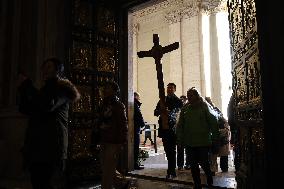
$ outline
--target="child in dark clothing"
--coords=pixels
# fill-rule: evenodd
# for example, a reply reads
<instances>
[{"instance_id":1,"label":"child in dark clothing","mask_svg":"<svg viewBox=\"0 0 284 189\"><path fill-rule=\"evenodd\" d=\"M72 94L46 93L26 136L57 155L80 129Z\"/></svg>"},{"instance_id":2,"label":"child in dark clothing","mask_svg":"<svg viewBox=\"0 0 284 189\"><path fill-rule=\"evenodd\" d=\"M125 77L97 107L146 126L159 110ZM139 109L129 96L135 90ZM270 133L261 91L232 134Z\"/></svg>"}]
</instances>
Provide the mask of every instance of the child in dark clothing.
<instances>
[{"instance_id":1,"label":"child in dark clothing","mask_svg":"<svg viewBox=\"0 0 284 189\"><path fill-rule=\"evenodd\" d=\"M147 141L148 138L151 142L151 145L154 145L154 143L151 137L151 132L150 125L146 124L144 129L145 131L145 139L143 144L145 145Z\"/></svg>"}]
</instances>

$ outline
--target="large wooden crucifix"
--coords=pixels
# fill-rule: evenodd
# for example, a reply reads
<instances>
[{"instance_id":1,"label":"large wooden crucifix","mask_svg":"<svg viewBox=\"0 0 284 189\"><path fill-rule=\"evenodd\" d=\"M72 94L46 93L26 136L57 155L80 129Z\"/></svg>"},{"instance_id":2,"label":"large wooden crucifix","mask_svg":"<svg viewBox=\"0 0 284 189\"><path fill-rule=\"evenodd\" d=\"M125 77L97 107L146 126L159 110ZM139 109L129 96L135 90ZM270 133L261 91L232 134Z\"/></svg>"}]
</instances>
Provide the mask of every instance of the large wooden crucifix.
<instances>
[{"instance_id":1,"label":"large wooden crucifix","mask_svg":"<svg viewBox=\"0 0 284 189\"><path fill-rule=\"evenodd\" d=\"M162 47L159 42L159 38L158 34L153 34L153 41L154 45L151 50L147 51L141 51L137 53L138 57L140 58L149 57L153 57L155 60L157 75L159 94L160 104L160 108L161 114L160 114L162 122L162 127L163 129L167 129L169 128L168 123L168 115L165 100L165 90L164 86L163 75L161 59L163 56L163 54L170 52L179 48L179 42L176 42L172 44Z\"/></svg>"}]
</instances>

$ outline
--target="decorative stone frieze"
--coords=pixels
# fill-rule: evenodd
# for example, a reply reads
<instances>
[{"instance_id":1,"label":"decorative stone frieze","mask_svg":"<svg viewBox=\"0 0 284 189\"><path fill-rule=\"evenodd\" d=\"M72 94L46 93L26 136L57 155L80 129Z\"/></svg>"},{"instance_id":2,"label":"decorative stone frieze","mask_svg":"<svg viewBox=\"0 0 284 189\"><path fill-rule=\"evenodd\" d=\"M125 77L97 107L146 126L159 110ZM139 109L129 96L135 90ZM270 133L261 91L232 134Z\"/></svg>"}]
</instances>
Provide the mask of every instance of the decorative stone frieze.
<instances>
[{"instance_id":1,"label":"decorative stone frieze","mask_svg":"<svg viewBox=\"0 0 284 189\"><path fill-rule=\"evenodd\" d=\"M142 19L148 18L147 20L151 19L157 16L158 15L154 15L159 12L159 13L164 15L165 20L168 24L172 24L178 22L183 18L190 18L196 16L200 12L204 13L209 14L215 13L223 11L227 11L227 5L226 0L166 0L140 10L136 11L132 13L133 16L137 22L146 21Z\"/></svg>"},{"instance_id":2,"label":"decorative stone frieze","mask_svg":"<svg viewBox=\"0 0 284 189\"><path fill-rule=\"evenodd\" d=\"M172 24L178 22L183 18L190 18L195 16L198 15L199 11L200 4L201 0L180 0L178 4L174 7L170 7L166 12L165 10L165 18L167 22L167 23Z\"/></svg>"},{"instance_id":3,"label":"decorative stone frieze","mask_svg":"<svg viewBox=\"0 0 284 189\"><path fill-rule=\"evenodd\" d=\"M228 10L227 7L227 1L225 0L202 0L200 7L200 11L209 15L215 13L222 12L226 12Z\"/></svg>"},{"instance_id":4,"label":"decorative stone frieze","mask_svg":"<svg viewBox=\"0 0 284 189\"><path fill-rule=\"evenodd\" d=\"M198 14L201 1L202 0L166 0L141 10L136 11L133 13L133 17L138 21L140 21L146 16L149 18L151 14L154 14L159 12L164 15L166 22L170 24L175 23L179 21L184 17L190 17L195 16Z\"/></svg>"},{"instance_id":5,"label":"decorative stone frieze","mask_svg":"<svg viewBox=\"0 0 284 189\"><path fill-rule=\"evenodd\" d=\"M164 1L160 2L162 3L158 3L143 9L136 11L133 13L133 17L139 18L142 17L147 16L153 13L157 13L156 12L164 10L171 6L175 6L175 5L180 3L181 0L168 0Z\"/></svg>"}]
</instances>

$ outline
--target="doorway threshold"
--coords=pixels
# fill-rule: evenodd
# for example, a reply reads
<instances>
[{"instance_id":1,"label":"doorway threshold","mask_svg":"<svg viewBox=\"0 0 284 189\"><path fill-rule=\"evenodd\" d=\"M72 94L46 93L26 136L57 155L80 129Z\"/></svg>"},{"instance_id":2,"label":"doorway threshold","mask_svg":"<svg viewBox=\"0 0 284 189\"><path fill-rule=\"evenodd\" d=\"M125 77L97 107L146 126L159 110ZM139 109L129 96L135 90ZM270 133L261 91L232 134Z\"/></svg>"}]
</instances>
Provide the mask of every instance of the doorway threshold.
<instances>
[{"instance_id":1,"label":"doorway threshold","mask_svg":"<svg viewBox=\"0 0 284 189\"><path fill-rule=\"evenodd\" d=\"M177 184L187 186L192 188L194 184L191 175L190 171L181 171L177 172L177 177L173 179L166 179L166 174L162 175L163 174L158 175L156 174L158 170L155 170L154 174L151 175L151 171L153 171L153 169L148 169L146 168L142 170L144 171L134 171L127 173L127 176L132 177L138 179L153 181L164 182L166 182L170 184ZM217 185L210 188L223 189L236 189L236 187L235 180L226 179L225 176L221 176L221 173L214 176L214 182ZM201 170L201 177L202 183L206 183L206 179L205 175L204 175ZM209 188L207 184L202 184L202 187L207 188ZM159 170L165 173L167 169L162 169L164 170ZM187 178L188 176L188 179L184 179Z\"/></svg>"}]
</instances>

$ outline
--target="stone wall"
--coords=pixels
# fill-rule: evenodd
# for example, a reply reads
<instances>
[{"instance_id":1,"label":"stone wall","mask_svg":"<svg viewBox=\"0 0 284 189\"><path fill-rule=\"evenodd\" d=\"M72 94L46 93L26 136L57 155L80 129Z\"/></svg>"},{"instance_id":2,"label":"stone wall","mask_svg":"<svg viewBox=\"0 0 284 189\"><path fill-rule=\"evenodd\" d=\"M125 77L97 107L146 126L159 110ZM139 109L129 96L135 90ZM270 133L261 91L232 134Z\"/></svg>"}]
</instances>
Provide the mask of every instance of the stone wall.
<instances>
[{"instance_id":1,"label":"stone wall","mask_svg":"<svg viewBox=\"0 0 284 189\"><path fill-rule=\"evenodd\" d=\"M176 96L186 95L186 91L191 87L195 87L200 91L203 96L207 95L205 89L204 55L203 48L202 25L202 14L208 14L210 19L209 29L210 51L211 72L210 83L211 88L210 93L213 100L218 107L221 107L221 91L218 50L218 40L216 26L215 11L221 11L215 8L219 6L220 1L191 1L193 0L179 1L167 0L147 7L137 8L133 10L131 14L132 18L132 25L130 25L130 30L134 31L132 45L133 45L132 58L134 71L133 78L134 82L133 85L134 91L138 91L141 95L142 111L146 122L157 123L157 119L153 115L153 111L159 98L157 85L156 72L153 58L145 58L139 59L136 55L138 51L145 50L150 50L153 45L152 40L152 34L157 33L160 37L160 44L164 46L178 41L180 45L179 49L173 51L165 55L162 60L163 64L164 82L166 87L167 83L174 82L177 86Z\"/></svg>"}]
</instances>

